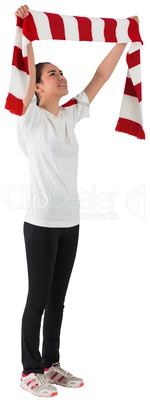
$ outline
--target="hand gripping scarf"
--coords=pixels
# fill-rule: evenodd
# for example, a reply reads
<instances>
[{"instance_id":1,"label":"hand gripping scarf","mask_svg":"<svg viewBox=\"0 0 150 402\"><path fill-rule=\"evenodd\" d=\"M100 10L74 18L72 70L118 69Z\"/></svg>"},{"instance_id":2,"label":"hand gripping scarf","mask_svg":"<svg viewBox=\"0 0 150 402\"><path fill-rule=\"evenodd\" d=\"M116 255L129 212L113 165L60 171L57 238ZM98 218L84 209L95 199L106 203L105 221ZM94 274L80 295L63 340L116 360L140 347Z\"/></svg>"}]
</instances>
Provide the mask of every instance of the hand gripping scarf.
<instances>
[{"instance_id":1,"label":"hand gripping scarf","mask_svg":"<svg viewBox=\"0 0 150 402\"><path fill-rule=\"evenodd\" d=\"M101 42L132 43L127 53L126 59L128 67L120 113L118 121L115 130L129 134L141 139L145 139L145 134L142 125L142 93L140 55L140 49L143 43L140 34L137 22L133 18L122 19L100 18L92 18L73 16L67 16L30 10L29 14L25 19L17 18L15 43L13 53L9 90L5 105L5 108L17 115L21 115L23 107L23 100L27 90L29 81L29 74L27 56L27 45L31 42L37 40L43 40L47 39L52 40L92 41Z\"/></svg>"}]
</instances>

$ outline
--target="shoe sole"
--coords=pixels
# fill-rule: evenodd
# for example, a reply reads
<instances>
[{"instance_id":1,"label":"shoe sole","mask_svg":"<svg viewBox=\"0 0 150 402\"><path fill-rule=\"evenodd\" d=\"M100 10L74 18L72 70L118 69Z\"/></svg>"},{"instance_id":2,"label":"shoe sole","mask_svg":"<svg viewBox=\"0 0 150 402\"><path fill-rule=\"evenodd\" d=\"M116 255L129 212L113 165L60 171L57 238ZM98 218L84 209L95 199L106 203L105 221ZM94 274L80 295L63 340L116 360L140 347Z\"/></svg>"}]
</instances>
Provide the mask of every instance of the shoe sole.
<instances>
[{"instance_id":1,"label":"shoe sole","mask_svg":"<svg viewBox=\"0 0 150 402\"><path fill-rule=\"evenodd\" d=\"M53 385L57 385L62 386L66 388L79 388L83 386L84 386L84 382L79 385L75 386L71 385L66 385L59 382L50 382L52 386Z\"/></svg>"},{"instance_id":2,"label":"shoe sole","mask_svg":"<svg viewBox=\"0 0 150 402\"><path fill-rule=\"evenodd\" d=\"M36 393L28 388L25 384L20 384L20 387L26 391L27 391L32 394L32 395L46 398L51 397L59 395L58 394L57 392L54 392L49 395L41 395L37 393Z\"/></svg>"}]
</instances>

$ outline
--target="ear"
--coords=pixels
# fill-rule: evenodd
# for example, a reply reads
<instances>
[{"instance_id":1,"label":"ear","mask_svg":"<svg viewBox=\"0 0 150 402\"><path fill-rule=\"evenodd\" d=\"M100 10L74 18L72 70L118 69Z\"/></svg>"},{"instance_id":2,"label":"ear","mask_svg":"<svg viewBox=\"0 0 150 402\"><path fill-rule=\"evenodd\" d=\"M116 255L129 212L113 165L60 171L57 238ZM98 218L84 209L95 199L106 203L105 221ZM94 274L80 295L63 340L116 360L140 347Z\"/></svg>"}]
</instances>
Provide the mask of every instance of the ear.
<instances>
[{"instance_id":1,"label":"ear","mask_svg":"<svg viewBox=\"0 0 150 402\"><path fill-rule=\"evenodd\" d=\"M42 88L42 83L36 83L35 86L35 91L40 94L44 91L43 86Z\"/></svg>"}]
</instances>

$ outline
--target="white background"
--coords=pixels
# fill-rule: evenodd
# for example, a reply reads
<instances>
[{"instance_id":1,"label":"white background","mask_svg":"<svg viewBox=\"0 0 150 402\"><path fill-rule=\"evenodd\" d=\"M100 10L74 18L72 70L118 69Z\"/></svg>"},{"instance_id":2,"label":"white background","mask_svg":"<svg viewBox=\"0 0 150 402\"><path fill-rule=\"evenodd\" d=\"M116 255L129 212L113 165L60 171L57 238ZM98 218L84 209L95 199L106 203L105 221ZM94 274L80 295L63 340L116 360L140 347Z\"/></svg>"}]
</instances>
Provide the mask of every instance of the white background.
<instances>
[{"instance_id":1,"label":"white background","mask_svg":"<svg viewBox=\"0 0 150 402\"><path fill-rule=\"evenodd\" d=\"M146 132L146 141L142 141L125 134L118 133L114 130L119 114L127 67L125 60L128 45L114 73L93 102L90 109L90 119L84 119L75 127L80 150L79 155L78 188L83 203L85 192L88 192L88 200L92 203L86 208L82 203L79 245L73 273L67 295L61 338L61 365L76 375L84 377L85 387L75 390L59 388L58 401L103 402L113 401L118 402L150 402L150 279L149 268L150 218L149 205L150 187L149 183L150 167L149 89L150 85L149 74L149 27L150 23L146 0L118 2L118 0L101 2L94 0L92 2L48 0L37 1L31 0L28 5L32 9L70 15L123 18L137 14L140 20L140 30L144 45L141 50L143 93L143 106L144 128ZM1 76L0 109L1 141L0 154L1 244L0 312L1 322L1 388L4 400L29 401L34 397L19 388L20 375L22 370L21 361L20 332L22 314L26 300L27 288L27 270L22 227L25 213L22 203L23 188L28 185L28 161L18 147L16 133L16 117L3 108L8 91L15 32L15 21L14 12L21 4L17 1L1 0L0 19L1 33L0 78ZM50 61L62 68L68 80L70 92L66 100L81 91L91 79L98 65L114 44L41 41L34 45L36 61ZM7 194L11 194L12 209L8 204ZM94 205L98 197L101 197L101 205ZM11 186L15 190L9 193Z\"/></svg>"}]
</instances>

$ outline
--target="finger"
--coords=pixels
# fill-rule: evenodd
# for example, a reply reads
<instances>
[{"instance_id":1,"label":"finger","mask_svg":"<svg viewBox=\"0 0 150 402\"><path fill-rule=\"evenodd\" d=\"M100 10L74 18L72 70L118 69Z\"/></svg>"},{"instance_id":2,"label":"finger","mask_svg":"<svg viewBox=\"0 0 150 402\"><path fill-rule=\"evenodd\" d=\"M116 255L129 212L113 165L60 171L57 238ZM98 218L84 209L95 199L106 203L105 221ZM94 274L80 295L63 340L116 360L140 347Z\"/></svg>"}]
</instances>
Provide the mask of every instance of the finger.
<instances>
[{"instance_id":1,"label":"finger","mask_svg":"<svg viewBox=\"0 0 150 402\"><path fill-rule=\"evenodd\" d=\"M24 18L24 14L22 9L20 8L22 7L18 8L16 12L15 13L16 18L17 16L21 18Z\"/></svg>"},{"instance_id":2,"label":"finger","mask_svg":"<svg viewBox=\"0 0 150 402\"><path fill-rule=\"evenodd\" d=\"M29 13L29 7L26 5L24 5L24 9L26 14L26 17Z\"/></svg>"},{"instance_id":3,"label":"finger","mask_svg":"<svg viewBox=\"0 0 150 402\"><path fill-rule=\"evenodd\" d=\"M23 18L27 17L26 16L26 10L25 6L21 6L20 8L20 12L21 12Z\"/></svg>"}]
</instances>

